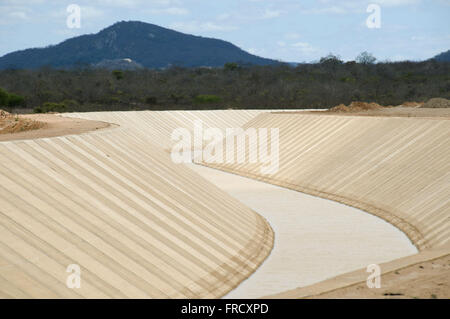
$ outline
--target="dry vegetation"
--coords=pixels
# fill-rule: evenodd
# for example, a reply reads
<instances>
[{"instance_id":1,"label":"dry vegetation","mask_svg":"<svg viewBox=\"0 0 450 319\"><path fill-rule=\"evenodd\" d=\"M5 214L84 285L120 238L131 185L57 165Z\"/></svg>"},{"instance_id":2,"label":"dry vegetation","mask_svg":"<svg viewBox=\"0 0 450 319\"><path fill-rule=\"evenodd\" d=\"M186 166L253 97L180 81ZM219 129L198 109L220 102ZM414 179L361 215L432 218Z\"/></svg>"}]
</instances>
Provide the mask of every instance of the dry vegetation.
<instances>
[{"instance_id":1,"label":"dry vegetation","mask_svg":"<svg viewBox=\"0 0 450 319\"><path fill-rule=\"evenodd\" d=\"M405 102L401 105L404 107L420 107L425 103L423 102Z\"/></svg>"},{"instance_id":2,"label":"dry vegetation","mask_svg":"<svg viewBox=\"0 0 450 319\"><path fill-rule=\"evenodd\" d=\"M20 116L11 114L3 110L0 110L0 134L9 134L23 132L43 128L47 125L45 123Z\"/></svg>"},{"instance_id":3,"label":"dry vegetation","mask_svg":"<svg viewBox=\"0 0 450 319\"><path fill-rule=\"evenodd\" d=\"M353 102L348 106L341 104L329 109L328 112L339 113L355 113L369 111L375 111L382 110L388 108L392 108L395 106L383 106L373 102L372 103L360 102ZM426 102L405 102L398 106L400 107L409 108L418 108L418 107L426 109L429 108L437 109L442 108L450 108L450 100L442 98L433 98Z\"/></svg>"},{"instance_id":4,"label":"dry vegetation","mask_svg":"<svg viewBox=\"0 0 450 319\"><path fill-rule=\"evenodd\" d=\"M9 110L24 108L38 112L103 111L128 110L213 109L308 109L314 108L328 109L341 103L348 105L354 101L374 102L380 105L399 105L405 101L426 101L434 97L450 98L450 63L433 61L366 64L351 62L345 63L334 57L329 57L316 64L301 64L295 67L287 65L267 66L247 66L230 63L221 68L188 68L174 67L163 70L112 71L103 69L84 69L58 70L47 68L32 70L8 70L0 71L0 85L9 93L6 106L2 106L0 98L0 107Z\"/></svg>"},{"instance_id":5,"label":"dry vegetation","mask_svg":"<svg viewBox=\"0 0 450 319\"><path fill-rule=\"evenodd\" d=\"M373 102L369 103L363 102L351 102L348 106L341 104L327 110L324 114L337 114L335 115L343 114L359 115L370 116L380 116L423 117L433 117L450 118L450 107L448 107L450 101L445 99L438 98L434 98L426 102L405 102L397 106L383 106ZM310 113L318 113L313 111Z\"/></svg>"},{"instance_id":6,"label":"dry vegetation","mask_svg":"<svg viewBox=\"0 0 450 319\"><path fill-rule=\"evenodd\" d=\"M339 112L346 113L357 112L375 110L381 109L384 107L376 103L357 102L353 102L348 106L341 104L330 109L326 112Z\"/></svg>"}]
</instances>

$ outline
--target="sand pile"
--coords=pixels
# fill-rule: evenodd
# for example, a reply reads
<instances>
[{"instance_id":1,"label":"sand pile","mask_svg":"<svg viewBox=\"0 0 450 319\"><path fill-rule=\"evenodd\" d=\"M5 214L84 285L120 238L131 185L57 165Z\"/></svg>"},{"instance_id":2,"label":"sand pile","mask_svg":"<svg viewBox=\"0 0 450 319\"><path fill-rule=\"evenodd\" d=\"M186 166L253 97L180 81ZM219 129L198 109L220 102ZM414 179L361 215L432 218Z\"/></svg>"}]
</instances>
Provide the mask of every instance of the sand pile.
<instances>
[{"instance_id":1,"label":"sand pile","mask_svg":"<svg viewBox=\"0 0 450 319\"><path fill-rule=\"evenodd\" d=\"M405 107L422 107L424 104L424 102L405 102L400 106Z\"/></svg>"},{"instance_id":2,"label":"sand pile","mask_svg":"<svg viewBox=\"0 0 450 319\"><path fill-rule=\"evenodd\" d=\"M433 98L421 106L423 108L450 108L450 100L443 98Z\"/></svg>"},{"instance_id":3,"label":"sand pile","mask_svg":"<svg viewBox=\"0 0 450 319\"><path fill-rule=\"evenodd\" d=\"M5 134L16 133L26 131L39 129L45 127L45 123L25 118L21 117L17 115L13 115L3 110L0 110L0 134Z\"/></svg>"},{"instance_id":4,"label":"sand pile","mask_svg":"<svg viewBox=\"0 0 450 319\"><path fill-rule=\"evenodd\" d=\"M343 105L345 104L341 104L332 108L327 111L331 112L357 112L374 110L383 109L384 107L376 103L357 102L353 102L348 106Z\"/></svg>"},{"instance_id":5,"label":"sand pile","mask_svg":"<svg viewBox=\"0 0 450 319\"><path fill-rule=\"evenodd\" d=\"M0 110L0 120L2 120L10 116L10 113L7 112L1 109Z\"/></svg>"}]
</instances>

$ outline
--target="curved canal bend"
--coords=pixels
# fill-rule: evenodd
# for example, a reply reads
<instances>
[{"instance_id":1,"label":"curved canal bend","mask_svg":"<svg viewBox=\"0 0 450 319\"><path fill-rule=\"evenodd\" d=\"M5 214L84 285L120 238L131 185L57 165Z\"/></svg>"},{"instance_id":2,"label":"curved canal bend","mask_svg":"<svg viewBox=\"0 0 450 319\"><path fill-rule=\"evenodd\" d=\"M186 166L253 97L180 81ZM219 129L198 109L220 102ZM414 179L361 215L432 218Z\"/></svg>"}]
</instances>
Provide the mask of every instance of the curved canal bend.
<instances>
[{"instance_id":1,"label":"curved canal bend","mask_svg":"<svg viewBox=\"0 0 450 319\"><path fill-rule=\"evenodd\" d=\"M191 168L205 178L266 218L275 232L275 241L273 250L265 262L246 280L235 289L225 296L225 298L257 298L316 283L341 274L366 267L371 264L378 264L417 253L417 250L403 232L381 219L360 210L332 201L320 198L206 167L192 164Z\"/></svg>"}]
</instances>

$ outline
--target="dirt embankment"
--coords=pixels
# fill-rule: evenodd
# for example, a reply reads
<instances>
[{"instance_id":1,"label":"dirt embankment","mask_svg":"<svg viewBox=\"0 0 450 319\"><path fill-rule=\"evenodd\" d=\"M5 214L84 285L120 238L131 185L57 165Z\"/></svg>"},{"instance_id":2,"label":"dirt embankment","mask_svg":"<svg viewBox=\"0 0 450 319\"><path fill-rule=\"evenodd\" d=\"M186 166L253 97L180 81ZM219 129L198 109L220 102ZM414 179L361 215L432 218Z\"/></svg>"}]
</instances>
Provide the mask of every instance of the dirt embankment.
<instances>
[{"instance_id":1,"label":"dirt embankment","mask_svg":"<svg viewBox=\"0 0 450 319\"><path fill-rule=\"evenodd\" d=\"M344 115L367 116L398 117L431 117L450 118L450 107L446 106L446 103L450 101L445 99L432 99L427 102L410 102L412 101L405 102L398 106L383 106L376 103L354 102L347 106L343 104L334 107L324 112L320 112L322 114L327 115ZM312 111L308 113L311 113L317 114L319 112Z\"/></svg>"},{"instance_id":2,"label":"dirt embankment","mask_svg":"<svg viewBox=\"0 0 450 319\"><path fill-rule=\"evenodd\" d=\"M22 116L16 115L11 114L5 111L0 109L0 134L11 134L28 131L41 129L46 127L46 123L28 118Z\"/></svg>"},{"instance_id":3,"label":"dirt embankment","mask_svg":"<svg viewBox=\"0 0 450 319\"><path fill-rule=\"evenodd\" d=\"M399 107L411 107L415 108L420 107L425 103L423 102L405 102Z\"/></svg>"},{"instance_id":4,"label":"dirt embankment","mask_svg":"<svg viewBox=\"0 0 450 319\"><path fill-rule=\"evenodd\" d=\"M443 98L435 98L431 99L420 107L424 108L450 108L450 100Z\"/></svg>"},{"instance_id":5,"label":"dirt embankment","mask_svg":"<svg viewBox=\"0 0 450 319\"><path fill-rule=\"evenodd\" d=\"M405 102L400 105L396 106L383 106L376 103L357 102L353 102L348 106L341 104L327 110L327 112L336 113L357 113L371 111L377 111L385 109L412 108L438 109L450 108L450 100L443 98L433 98L425 102L413 102L409 101Z\"/></svg>"},{"instance_id":6,"label":"dirt embankment","mask_svg":"<svg viewBox=\"0 0 450 319\"><path fill-rule=\"evenodd\" d=\"M343 104L338 105L325 111L329 113L345 113L368 114L366 115L375 114L381 114L381 112L388 115L393 114L401 115L409 112L411 114L428 114L431 116L441 113L447 114L444 110L437 111L435 110L425 110L415 111L414 108L429 109L446 109L450 108L450 100L443 98L433 98L425 102L414 102L408 101L396 106L383 106L376 103L354 102L347 106Z\"/></svg>"},{"instance_id":7,"label":"dirt embankment","mask_svg":"<svg viewBox=\"0 0 450 319\"><path fill-rule=\"evenodd\" d=\"M111 124L104 122L62 117L62 116L54 114L13 115L1 110L0 113L0 141L31 139L61 136L65 135L80 134L109 127Z\"/></svg>"},{"instance_id":8,"label":"dirt embankment","mask_svg":"<svg viewBox=\"0 0 450 319\"><path fill-rule=\"evenodd\" d=\"M424 104L424 102L413 102L409 101L405 102L400 105L396 106L383 106L374 102L370 103L364 102L360 102L356 101L358 102L353 102L347 106L343 104L331 108L326 112L335 113L357 113L375 111L380 111L392 109L415 108L422 107Z\"/></svg>"},{"instance_id":9,"label":"dirt embankment","mask_svg":"<svg viewBox=\"0 0 450 319\"><path fill-rule=\"evenodd\" d=\"M366 282L336 290L308 298L314 298L339 299L343 298L348 299L393 299L450 299L450 254L443 257L413 265L382 275L381 289L372 289L368 288Z\"/></svg>"},{"instance_id":10,"label":"dirt embankment","mask_svg":"<svg viewBox=\"0 0 450 319\"><path fill-rule=\"evenodd\" d=\"M344 113L357 112L374 110L378 110L383 108L384 107L376 103L357 102L353 102L348 106L341 104L330 109L326 112L339 113Z\"/></svg>"}]
</instances>

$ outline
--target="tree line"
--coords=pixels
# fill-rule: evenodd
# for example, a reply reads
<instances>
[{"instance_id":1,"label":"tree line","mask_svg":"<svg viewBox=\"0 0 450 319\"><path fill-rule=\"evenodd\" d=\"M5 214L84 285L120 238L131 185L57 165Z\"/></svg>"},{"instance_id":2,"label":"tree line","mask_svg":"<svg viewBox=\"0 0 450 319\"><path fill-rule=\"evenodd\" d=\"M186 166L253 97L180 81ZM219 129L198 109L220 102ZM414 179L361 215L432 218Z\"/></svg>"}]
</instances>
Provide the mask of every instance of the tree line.
<instances>
[{"instance_id":1,"label":"tree line","mask_svg":"<svg viewBox=\"0 0 450 319\"><path fill-rule=\"evenodd\" d=\"M0 107L12 111L21 109L32 110L36 112L104 111L113 110L162 110L223 109L234 108L238 109L291 108L328 108L342 103L347 105L353 101L375 102L382 105L398 105L406 101L425 101L434 97L450 98L450 63L433 60L418 62L374 63L370 55L360 56L357 61L344 62L334 55L330 55L313 64L301 64L294 66L284 64L268 66L249 66L236 63L227 63L223 68L191 68L173 67L163 70L140 69L131 71L84 68L61 70L46 67L35 70L0 70ZM13 97L11 103L5 96Z\"/></svg>"}]
</instances>

